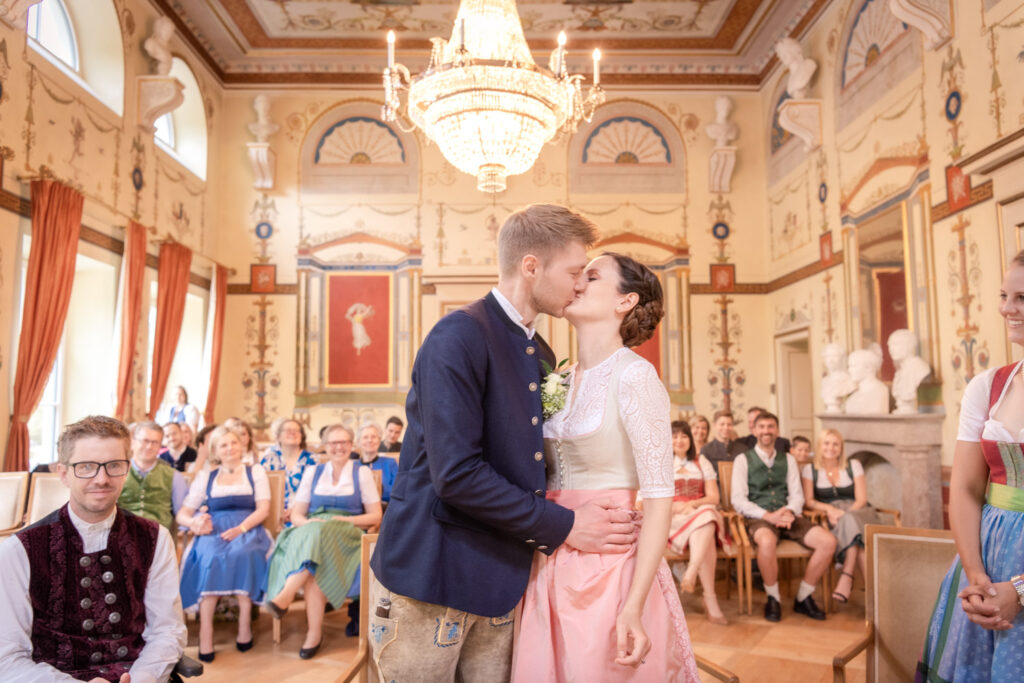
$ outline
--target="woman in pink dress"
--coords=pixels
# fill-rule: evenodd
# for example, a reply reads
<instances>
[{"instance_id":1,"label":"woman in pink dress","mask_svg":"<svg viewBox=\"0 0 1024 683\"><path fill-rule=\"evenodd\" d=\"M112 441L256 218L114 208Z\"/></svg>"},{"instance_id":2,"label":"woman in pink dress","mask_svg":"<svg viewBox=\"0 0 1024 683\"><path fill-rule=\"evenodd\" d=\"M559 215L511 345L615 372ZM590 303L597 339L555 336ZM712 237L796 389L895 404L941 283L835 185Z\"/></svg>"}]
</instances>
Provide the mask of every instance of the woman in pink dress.
<instances>
[{"instance_id":1,"label":"woman in pink dress","mask_svg":"<svg viewBox=\"0 0 1024 683\"><path fill-rule=\"evenodd\" d=\"M549 556L537 552L524 600L513 665L513 681L699 681L679 598L662 552L668 534L674 490L669 397L653 366L628 348L649 340L663 315L661 286L653 272L626 256L606 253L586 266L587 287L566 310L566 318L577 328L579 363L568 372L565 406L544 424L549 499L574 509L592 500L611 501L632 510L639 489L644 499L644 518L637 543L624 554L585 553L563 544Z\"/></svg>"}]
</instances>

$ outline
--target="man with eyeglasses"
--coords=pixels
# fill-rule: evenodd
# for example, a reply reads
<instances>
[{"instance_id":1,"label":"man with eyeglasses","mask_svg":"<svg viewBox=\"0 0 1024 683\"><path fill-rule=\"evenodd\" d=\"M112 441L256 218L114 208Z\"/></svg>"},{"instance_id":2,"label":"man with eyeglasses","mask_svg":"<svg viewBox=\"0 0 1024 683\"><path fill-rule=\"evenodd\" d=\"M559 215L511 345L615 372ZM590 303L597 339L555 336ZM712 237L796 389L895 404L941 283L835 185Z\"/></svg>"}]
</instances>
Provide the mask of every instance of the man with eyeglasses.
<instances>
[{"instance_id":1,"label":"man with eyeglasses","mask_svg":"<svg viewBox=\"0 0 1024 683\"><path fill-rule=\"evenodd\" d=\"M133 683L166 681L183 652L187 636L179 598L177 566L171 534L159 525L116 507L128 470L129 431L117 420L93 415L66 427L58 442L59 460L55 468L70 492L68 503L0 545L0 680L23 683L75 681Z\"/></svg>"},{"instance_id":2,"label":"man with eyeglasses","mask_svg":"<svg viewBox=\"0 0 1024 683\"><path fill-rule=\"evenodd\" d=\"M182 474L158 457L164 433L162 428L154 422L145 421L133 424L131 446L131 467L118 503L121 507L140 516L156 521L174 534L174 519L188 492L188 486Z\"/></svg>"}]
</instances>

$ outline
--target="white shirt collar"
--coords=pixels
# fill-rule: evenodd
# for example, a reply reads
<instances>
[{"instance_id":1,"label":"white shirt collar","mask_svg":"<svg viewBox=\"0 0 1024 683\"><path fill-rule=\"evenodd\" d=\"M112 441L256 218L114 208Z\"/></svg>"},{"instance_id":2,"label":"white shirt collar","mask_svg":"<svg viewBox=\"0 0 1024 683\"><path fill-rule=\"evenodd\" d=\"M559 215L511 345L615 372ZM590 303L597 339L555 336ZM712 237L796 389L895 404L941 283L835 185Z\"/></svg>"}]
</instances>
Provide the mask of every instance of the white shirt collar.
<instances>
[{"instance_id":1,"label":"white shirt collar","mask_svg":"<svg viewBox=\"0 0 1024 683\"><path fill-rule=\"evenodd\" d=\"M495 298L510 320L523 330L528 339L533 339L535 332L534 326L528 327L523 324L523 316L519 313L511 302L499 291L497 287L493 287L491 291Z\"/></svg>"},{"instance_id":2,"label":"white shirt collar","mask_svg":"<svg viewBox=\"0 0 1024 683\"><path fill-rule=\"evenodd\" d=\"M756 443L754 447L756 453L764 460L772 460L776 456L776 452L774 449L770 452L766 452L761 448L759 443Z\"/></svg>"},{"instance_id":3,"label":"white shirt collar","mask_svg":"<svg viewBox=\"0 0 1024 683\"><path fill-rule=\"evenodd\" d=\"M99 522L91 523L84 520L77 516L69 504L68 509L69 517L72 523L78 531L83 537L87 534L94 534L98 532L109 530L113 525L116 515L116 507L107 518Z\"/></svg>"}]
</instances>

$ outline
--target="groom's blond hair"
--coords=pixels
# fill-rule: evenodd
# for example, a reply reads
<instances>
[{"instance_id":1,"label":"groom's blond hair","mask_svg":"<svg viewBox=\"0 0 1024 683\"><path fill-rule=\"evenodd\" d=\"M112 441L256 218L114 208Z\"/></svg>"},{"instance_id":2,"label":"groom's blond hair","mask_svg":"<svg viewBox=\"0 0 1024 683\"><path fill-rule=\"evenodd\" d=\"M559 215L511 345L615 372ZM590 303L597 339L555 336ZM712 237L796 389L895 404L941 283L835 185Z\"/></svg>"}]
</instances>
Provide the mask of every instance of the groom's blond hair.
<instances>
[{"instance_id":1,"label":"groom's blond hair","mask_svg":"<svg viewBox=\"0 0 1024 683\"><path fill-rule=\"evenodd\" d=\"M501 275L507 277L513 276L525 256L529 254L535 255L543 262L553 253L573 242L578 242L588 249L596 242L598 232L595 224L583 216L563 206L551 204L532 204L511 214L501 227L498 237L498 258Z\"/></svg>"}]
</instances>

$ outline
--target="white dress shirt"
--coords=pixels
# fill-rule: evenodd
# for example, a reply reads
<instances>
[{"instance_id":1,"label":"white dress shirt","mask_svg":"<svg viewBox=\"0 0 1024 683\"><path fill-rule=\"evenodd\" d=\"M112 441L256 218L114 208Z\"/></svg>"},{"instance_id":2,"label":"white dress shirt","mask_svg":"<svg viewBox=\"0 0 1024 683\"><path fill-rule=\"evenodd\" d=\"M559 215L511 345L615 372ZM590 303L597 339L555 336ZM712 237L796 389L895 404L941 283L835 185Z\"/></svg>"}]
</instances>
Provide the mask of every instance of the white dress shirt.
<instances>
[{"instance_id":1,"label":"white dress shirt","mask_svg":"<svg viewBox=\"0 0 1024 683\"><path fill-rule=\"evenodd\" d=\"M733 463L731 501L735 510L744 517L759 519L763 518L768 511L749 500L747 452L736 456ZM804 505L804 498L798 465L794 457L787 453L787 502L786 507L793 511L794 515L801 516ZM758 443L753 449L762 462L770 469L774 464L777 454L774 450L769 454L762 450Z\"/></svg>"},{"instance_id":2,"label":"white dress shirt","mask_svg":"<svg viewBox=\"0 0 1024 683\"><path fill-rule=\"evenodd\" d=\"M523 316L519 313L511 302L495 287L491 291L497 301L510 320L522 329L526 335L528 339L533 339L535 332L535 327L528 327L523 324Z\"/></svg>"},{"instance_id":3,"label":"white dress shirt","mask_svg":"<svg viewBox=\"0 0 1024 683\"><path fill-rule=\"evenodd\" d=\"M132 683L154 683L166 680L183 652L187 638L179 594L179 576L172 539L167 529L160 526L144 597L146 625L142 635L145 644L129 672ZM30 566L26 551L19 538L12 536L0 544L0 612L0 680L22 683L69 683L77 680L46 663L33 662L31 638L33 611L29 597ZM88 523L78 517L68 507L70 519L82 539L84 553L93 553L105 549L116 512L99 523Z\"/></svg>"},{"instance_id":4,"label":"white dress shirt","mask_svg":"<svg viewBox=\"0 0 1024 683\"><path fill-rule=\"evenodd\" d=\"M348 496L354 494L354 487L352 479L352 468L356 461L348 460L343 464L337 485L333 484L333 462L327 462L314 492L312 483L316 472L317 467L307 467L304 472L298 489L293 500L297 503L310 503L313 494L328 496ZM364 506L381 502L372 472L369 467L361 467L356 474L359 478L361 502Z\"/></svg>"}]
</instances>

